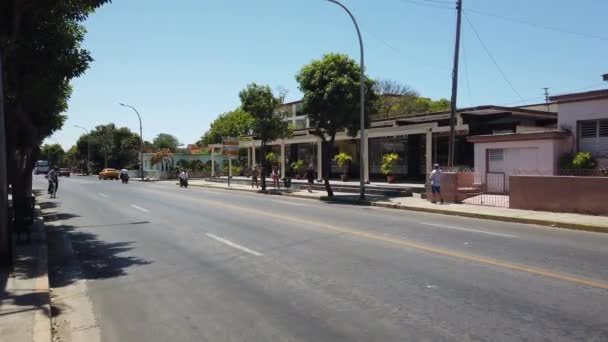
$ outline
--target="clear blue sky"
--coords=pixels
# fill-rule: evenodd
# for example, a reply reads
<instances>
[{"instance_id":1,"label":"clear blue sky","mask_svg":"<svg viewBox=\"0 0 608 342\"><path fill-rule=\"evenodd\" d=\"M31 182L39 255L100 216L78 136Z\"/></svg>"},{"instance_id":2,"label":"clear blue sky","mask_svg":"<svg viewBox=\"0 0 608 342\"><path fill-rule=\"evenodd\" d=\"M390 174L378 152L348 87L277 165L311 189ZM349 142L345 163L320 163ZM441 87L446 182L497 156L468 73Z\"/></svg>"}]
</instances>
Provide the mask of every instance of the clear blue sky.
<instances>
[{"instance_id":1,"label":"clear blue sky","mask_svg":"<svg viewBox=\"0 0 608 342\"><path fill-rule=\"evenodd\" d=\"M90 128L110 121L138 132L138 122L134 113L117 104L125 102L137 107L143 116L145 140L150 140L160 132L174 134L184 143L193 143L202 135L216 115L239 106L238 92L251 81L288 89L288 100L297 100L300 96L294 76L303 65L328 52L346 53L358 60L358 44L350 19L335 5L323 0L114 0L91 17L86 24L88 32L84 46L91 51L95 60L85 75L75 81L67 121L63 129L47 140L69 148L83 132L73 124ZM553 94L575 90L606 88L608 83L601 81L600 75L608 71L608 31L607 26L608 0L464 0L463 43L458 106L492 104L521 104L520 98L507 83L486 53L467 21L468 17L515 89L526 102L542 102L542 87L550 87ZM410 85L424 96L435 98L450 97L452 56L454 47L455 10L445 9L447 0L343 0L359 20L366 48L366 67L370 77L393 79Z\"/></svg>"}]
</instances>

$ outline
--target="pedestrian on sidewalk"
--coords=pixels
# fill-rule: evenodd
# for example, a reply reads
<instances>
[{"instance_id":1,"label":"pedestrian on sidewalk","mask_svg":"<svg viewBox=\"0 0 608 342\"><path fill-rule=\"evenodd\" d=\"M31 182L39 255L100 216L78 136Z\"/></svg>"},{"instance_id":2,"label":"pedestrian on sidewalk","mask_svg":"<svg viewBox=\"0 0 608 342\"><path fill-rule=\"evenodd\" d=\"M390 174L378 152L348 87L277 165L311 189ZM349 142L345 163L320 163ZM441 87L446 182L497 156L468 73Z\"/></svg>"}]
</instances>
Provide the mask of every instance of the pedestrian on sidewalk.
<instances>
[{"instance_id":1,"label":"pedestrian on sidewalk","mask_svg":"<svg viewBox=\"0 0 608 342\"><path fill-rule=\"evenodd\" d=\"M280 186L279 177L280 179L279 172L276 166L274 166L272 170L271 177L273 182L273 186L278 189Z\"/></svg>"},{"instance_id":2,"label":"pedestrian on sidewalk","mask_svg":"<svg viewBox=\"0 0 608 342\"><path fill-rule=\"evenodd\" d=\"M257 165L255 165L251 173L252 181L251 186L253 189L254 185L254 183L256 188L259 188L258 179L259 170Z\"/></svg>"},{"instance_id":3,"label":"pedestrian on sidewalk","mask_svg":"<svg viewBox=\"0 0 608 342\"><path fill-rule=\"evenodd\" d=\"M441 188L440 190L441 182L441 177L442 173L440 169L439 168L439 164L434 164L434 168L431 174L429 179L431 183L432 196L431 200L432 203L436 203L437 199L438 196L440 200L440 204L444 204L444 200L441 194Z\"/></svg>"},{"instance_id":4,"label":"pedestrian on sidewalk","mask_svg":"<svg viewBox=\"0 0 608 342\"><path fill-rule=\"evenodd\" d=\"M314 183L314 171L313 166L311 163L305 173L305 176L308 182L308 189L307 189L309 193L312 193L312 186Z\"/></svg>"}]
</instances>

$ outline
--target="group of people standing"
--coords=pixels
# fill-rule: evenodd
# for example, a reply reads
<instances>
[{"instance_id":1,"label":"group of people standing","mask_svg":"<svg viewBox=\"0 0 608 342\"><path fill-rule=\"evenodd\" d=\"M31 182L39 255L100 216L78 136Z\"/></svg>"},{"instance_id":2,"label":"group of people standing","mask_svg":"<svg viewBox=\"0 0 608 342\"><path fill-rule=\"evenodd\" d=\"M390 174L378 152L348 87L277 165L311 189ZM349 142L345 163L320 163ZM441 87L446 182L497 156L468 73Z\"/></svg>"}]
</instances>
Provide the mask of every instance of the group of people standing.
<instances>
[{"instance_id":1,"label":"group of people standing","mask_svg":"<svg viewBox=\"0 0 608 342\"><path fill-rule=\"evenodd\" d=\"M310 164L304 175L308 182L308 192L312 192L312 185L314 184L315 174L314 169L312 164ZM257 189L259 186L258 180L261 176L261 171L259 166L255 165L251 172L251 181L252 179L251 186L253 189L254 185ZM280 188L280 182L281 176L278 167L274 166L270 175L273 183L273 186L278 189Z\"/></svg>"}]
</instances>

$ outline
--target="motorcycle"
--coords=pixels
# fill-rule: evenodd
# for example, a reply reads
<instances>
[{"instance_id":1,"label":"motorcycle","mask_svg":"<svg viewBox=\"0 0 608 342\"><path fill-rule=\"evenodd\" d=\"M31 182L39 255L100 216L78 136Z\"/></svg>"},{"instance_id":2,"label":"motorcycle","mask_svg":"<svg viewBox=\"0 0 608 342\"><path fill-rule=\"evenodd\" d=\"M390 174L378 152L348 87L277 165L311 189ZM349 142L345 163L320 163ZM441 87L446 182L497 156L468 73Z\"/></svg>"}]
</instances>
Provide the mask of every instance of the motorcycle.
<instances>
[{"instance_id":1,"label":"motorcycle","mask_svg":"<svg viewBox=\"0 0 608 342\"><path fill-rule=\"evenodd\" d=\"M180 178L179 184L180 182L180 188L183 187L187 188L188 186L188 181L189 180L185 179Z\"/></svg>"},{"instance_id":2,"label":"motorcycle","mask_svg":"<svg viewBox=\"0 0 608 342\"><path fill-rule=\"evenodd\" d=\"M128 183L129 177L127 174L121 174L120 177L123 184L124 184Z\"/></svg>"}]
</instances>

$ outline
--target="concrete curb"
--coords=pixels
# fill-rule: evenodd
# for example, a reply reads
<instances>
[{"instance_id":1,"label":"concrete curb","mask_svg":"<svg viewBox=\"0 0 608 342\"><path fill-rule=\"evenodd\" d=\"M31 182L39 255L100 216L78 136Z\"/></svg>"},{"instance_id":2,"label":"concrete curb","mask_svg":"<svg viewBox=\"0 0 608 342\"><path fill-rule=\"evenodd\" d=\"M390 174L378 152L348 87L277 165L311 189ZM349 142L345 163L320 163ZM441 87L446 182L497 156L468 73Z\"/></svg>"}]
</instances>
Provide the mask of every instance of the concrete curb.
<instances>
[{"instance_id":1,"label":"concrete curb","mask_svg":"<svg viewBox=\"0 0 608 342\"><path fill-rule=\"evenodd\" d=\"M279 195L314 200L318 200L331 203L341 203L368 206L382 207L383 208L405 210L465 217L515 223L542 225L555 228L561 228L604 233L608 233L608 227L576 223L519 217L503 216L498 215L474 213L431 208L425 208L413 206L409 206L396 203L367 201L342 199L331 199L326 196L315 198L308 196L302 196L295 193L262 193L246 189L232 188L222 188L204 185L197 185L193 184L189 186L223 190L239 191L253 193L258 193L268 195Z\"/></svg>"},{"instance_id":2,"label":"concrete curb","mask_svg":"<svg viewBox=\"0 0 608 342\"><path fill-rule=\"evenodd\" d=\"M51 331L52 327L51 318L52 313L51 304L50 285L48 275L48 256L47 233L40 206L36 204L35 209L35 222L41 225L39 241L40 247L37 253L37 271L40 276L36 278L36 290L45 293L45 302L43 306L44 310L39 310L34 314L33 323L33 334L32 338L34 342L48 342L52 340Z\"/></svg>"}]
</instances>

